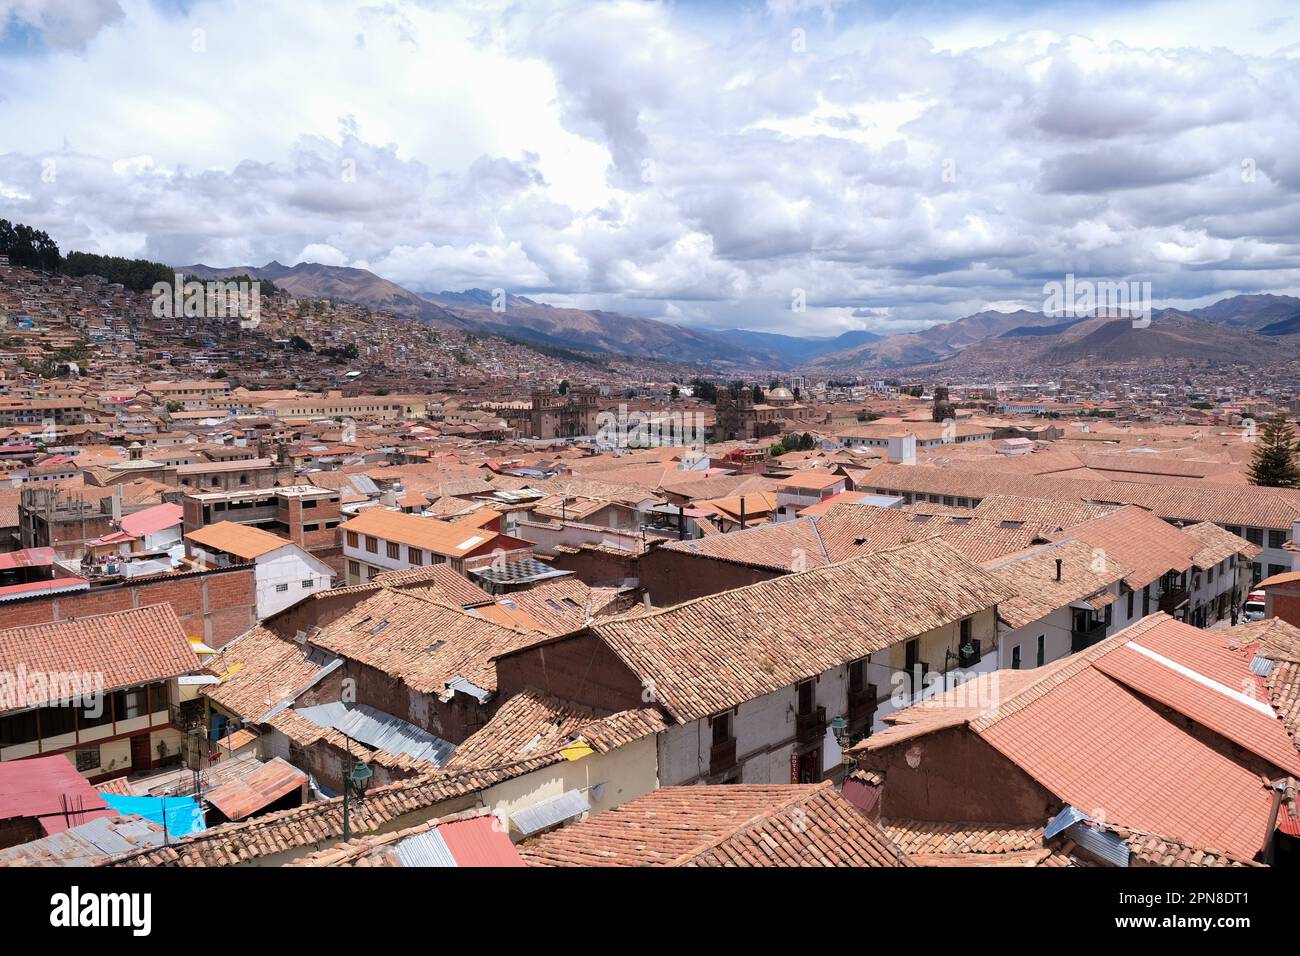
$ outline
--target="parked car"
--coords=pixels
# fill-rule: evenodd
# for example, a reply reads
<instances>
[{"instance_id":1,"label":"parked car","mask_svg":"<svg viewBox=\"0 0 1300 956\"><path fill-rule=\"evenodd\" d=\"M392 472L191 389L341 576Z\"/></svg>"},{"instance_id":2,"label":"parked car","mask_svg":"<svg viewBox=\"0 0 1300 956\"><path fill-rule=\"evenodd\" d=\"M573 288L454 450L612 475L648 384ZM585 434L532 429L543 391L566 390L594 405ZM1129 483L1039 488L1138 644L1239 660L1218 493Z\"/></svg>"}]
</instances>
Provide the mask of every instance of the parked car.
<instances>
[{"instance_id":1,"label":"parked car","mask_svg":"<svg viewBox=\"0 0 1300 956\"><path fill-rule=\"evenodd\" d=\"M1244 621L1249 622L1265 619L1265 600L1266 596L1264 591L1254 591L1249 594L1246 602L1244 606Z\"/></svg>"}]
</instances>

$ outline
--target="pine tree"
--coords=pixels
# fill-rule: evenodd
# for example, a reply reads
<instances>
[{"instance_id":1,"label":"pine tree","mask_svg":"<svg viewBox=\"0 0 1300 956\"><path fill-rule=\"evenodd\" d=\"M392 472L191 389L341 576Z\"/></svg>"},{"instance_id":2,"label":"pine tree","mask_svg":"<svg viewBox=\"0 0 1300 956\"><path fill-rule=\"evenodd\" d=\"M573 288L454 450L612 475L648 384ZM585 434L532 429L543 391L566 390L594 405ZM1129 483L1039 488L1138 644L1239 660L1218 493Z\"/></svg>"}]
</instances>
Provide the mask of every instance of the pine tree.
<instances>
[{"instance_id":1,"label":"pine tree","mask_svg":"<svg viewBox=\"0 0 1300 956\"><path fill-rule=\"evenodd\" d=\"M1249 482L1258 486L1293 488L1300 487L1300 464L1296 464L1300 448L1291 425L1284 416L1280 415L1265 422L1260 431L1257 445L1248 473Z\"/></svg>"}]
</instances>

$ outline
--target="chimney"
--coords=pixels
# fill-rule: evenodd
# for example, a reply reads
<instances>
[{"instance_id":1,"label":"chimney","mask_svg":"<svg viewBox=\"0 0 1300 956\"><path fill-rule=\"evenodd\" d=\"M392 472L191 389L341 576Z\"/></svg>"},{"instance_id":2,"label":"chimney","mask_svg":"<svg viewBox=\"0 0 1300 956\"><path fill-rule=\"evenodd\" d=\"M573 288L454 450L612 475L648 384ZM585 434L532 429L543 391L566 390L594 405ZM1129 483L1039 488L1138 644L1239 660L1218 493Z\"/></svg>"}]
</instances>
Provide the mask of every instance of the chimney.
<instances>
[{"instance_id":1,"label":"chimney","mask_svg":"<svg viewBox=\"0 0 1300 956\"><path fill-rule=\"evenodd\" d=\"M123 504L123 485L119 483L116 486L112 498L111 509L112 507L112 521L115 527L119 526L122 518Z\"/></svg>"},{"instance_id":2,"label":"chimney","mask_svg":"<svg viewBox=\"0 0 1300 956\"><path fill-rule=\"evenodd\" d=\"M1055 563L1056 565L1056 581L1059 582L1062 580L1062 575L1063 559L1057 558Z\"/></svg>"},{"instance_id":3,"label":"chimney","mask_svg":"<svg viewBox=\"0 0 1300 956\"><path fill-rule=\"evenodd\" d=\"M679 540L685 540L684 508L684 505L679 504L678 527Z\"/></svg>"},{"instance_id":4,"label":"chimney","mask_svg":"<svg viewBox=\"0 0 1300 956\"><path fill-rule=\"evenodd\" d=\"M746 519L745 502L742 494L740 501L739 524L740 530L744 530L746 526Z\"/></svg>"},{"instance_id":5,"label":"chimney","mask_svg":"<svg viewBox=\"0 0 1300 956\"><path fill-rule=\"evenodd\" d=\"M888 437L887 462L909 465L916 465L916 436L912 432L898 435L892 435Z\"/></svg>"}]
</instances>

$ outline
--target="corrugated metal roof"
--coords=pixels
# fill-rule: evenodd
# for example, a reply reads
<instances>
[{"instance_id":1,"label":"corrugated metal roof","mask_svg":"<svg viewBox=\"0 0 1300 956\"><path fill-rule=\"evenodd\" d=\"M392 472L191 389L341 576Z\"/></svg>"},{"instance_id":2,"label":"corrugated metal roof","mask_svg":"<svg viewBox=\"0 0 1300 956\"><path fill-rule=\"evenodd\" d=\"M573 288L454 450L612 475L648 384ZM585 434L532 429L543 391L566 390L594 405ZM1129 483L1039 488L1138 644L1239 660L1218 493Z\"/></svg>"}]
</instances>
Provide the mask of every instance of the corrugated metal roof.
<instances>
[{"instance_id":1,"label":"corrugated metal roof","mask_svg":"<svg viewBox=\"0 0 1300 956\"><path fill-rule=\"evenodd\" d=\"M1044 830L1044 839L1051 839L1064 830L1078 822L1090 820L1088 816L1073 806L1067 805L1059 814L1050 821Z\"/></svg>"},{"instance_id":2,"label":"corrugated metal roof","mask_svg":"<svg viewBox=\"0 0 1300 956\"><path fill-rule=\"evenodd\" d=\"M1125 867L1129 865L1130 851L1126 840L1118 834L1084 823L1080 823L1069 828L1069 834L1078 845L1115 866Z\"/></svg>"},{"instance_id":3,"label":"corrugated metal roof","mask_svg":"<svg viewBox=\"0 0 1300 956\"><path fill-rule=\"evenodd\" d=\"M393 848L392 852L404 867L457 867L458 863L438 830L437 829L405 838Z\"/></svg>"},{"instance_id":4,"label":"corrugated metal roof","mask_svg":"<svg viewBox=\"0 0 1300 956\"><path fill-rule=\"evenodd\" d=\"M307 782L307 776L282 758L276 757L270 761L254 768L252 772L224 784L207 794L206 800L231 821L242 820L287 795Z\"/></svg>"},{"instance_id":5,"label":"corrugated metal roof","mask_svg":"<svg viewBox=\"0 0 1300 956\"><path fill-rule=\"evenodd\" d=\"M142 847L163 845L164 829L158 824L134 815L100 818L42 839L0 850L0 863L23 860L42 866L92 866L104 856L114 855Z\"/></svg>"},{"instance_id":6,"label":"corrugated metal roof","mask_svg":"<svg viewBox=\"0 0 1300 956\"><path fill-rule=\"evenodd\" d=\"M556 797L538 803L514 813L511 817L512 823L525 835L530 835L591 810L587 796L581 790L570 790Z\"/></svg>"},{"instance_id":7,"label":"corrugated metal roof","mask_svg":"<svg viewBox=\"0 0 1300 956\"><path fill-rule=\"evenodd\" d=\"M1268 658L1257 655L1251 659L1250 668L1251 673L1257 676L1266 677L1270 675L1274 665L1274 661Z\"/></svg>"},{"instance_id":8,"label":"corrugated metal roof","mask_svg":"<svg viewBox=\"0 0 1300 956\"><path fill-rule=\"evenodd\" d=\"M346 704L339 701L305 708L296 708L295 712L320 726L332 728L357 741L388 753L406 754L416 758L430 761L439 767L454 753L455 745L435 736L427 731L402 719L365 704Z\"/></svg>"},{"instance_id":9,"label":"corrugated metal roof","mask_svg":"<svg viewBox=\"0 0 1300 956\"><path fill-rule=\"evenodd\" d=\"M509 836L499 824L495 816L489 814L469 819L450 822L440 825L437 830L459 867L521 867L525 865Z\"/></svg>"}]
</instances>

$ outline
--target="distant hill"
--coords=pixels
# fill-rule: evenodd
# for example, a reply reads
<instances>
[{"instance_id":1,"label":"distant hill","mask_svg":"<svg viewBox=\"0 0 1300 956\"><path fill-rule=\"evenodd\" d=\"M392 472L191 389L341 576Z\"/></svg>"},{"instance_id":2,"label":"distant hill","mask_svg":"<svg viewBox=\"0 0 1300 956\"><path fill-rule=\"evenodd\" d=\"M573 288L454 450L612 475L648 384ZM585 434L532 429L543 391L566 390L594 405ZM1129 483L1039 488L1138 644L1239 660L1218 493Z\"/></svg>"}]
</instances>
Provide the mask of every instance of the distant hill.
<instances>
[{"instance_id":1,"label":"distant hill","mask_svg":"<svg viewBox=\"0 0 1300 956\"><path fill-rule=\"evenodd\" d=\"M279 288L296 297L313 298L333 298L365 306L371 309L419 319L443 327L460 327L461 323L453 313L367 270L310 263L301 263L292 267L273 261L261 267L242 266L227 268L215 268L200 264L177 267L184 275L204 279L222 279L245 275L255 278L271 280Z\"/></svg>"},{"instance_id":2,"label":"distant hill","mask_svg":"<svg viewBox=\"0 0 1300 956\"><path fill-rule=\"evenodd\" d=\"M962 367L980 364L1065 364L1091 357L1121 361L1125 356L1181 358L1214 362L1256 361L1266 364L1295 358L1293 346L1265 345L1268 339L1300 333L1300 298L1263 294L1234 296L1205 307L1185 311L1168 309L1156 314L1164 319L1155 333L1144 337L1128 334L1153 331L1133 328L1130 320L1110 320L1084 317L1066 320L1036 312L982 312L915 332L885 337L857 348L825 354L810 363L810 369L825 372L954 362Z\"/></svg>"},{"instance_id":3,"label":"distant hill","mask_svg":"<svg viewBox=\"0 0 1300 956\"><path fill-rule=\"evenodd\" d=\"M713 334L738 346L756 356L767 356L775 366L794 368L827 353L856 348L878 340L881 336L866 330L851 330L834 337L800 337L776 333L736 329L714 331Z\"/></svg>"},{"instance_id":4,"label":"distant hill","mask_svg":"<svg viewBox=\"0 0 1300 956\"><path fill-rule=\"evenodd\" d=\"M1100 320L1062 318L1024 310L1005 312L987 310L914 332L882 336L856 329L832 338L803 337L741 329L703 330L613 312L546 305L524 296L506 295L503 311L495 311L492 291L478 288L421 295L363 269L303 263L290 267L274 261L261 267L214 268L199 264L178 268L186 274L202 279L247 276L271 281L279 288L295 296L339 299L446 327L499 335L548 348L623 355L709 366L721 373L804 369L819 374L947 363L962 354L966 363L1004 357L1006 361L1064 363L1081 360L1085 356L1133 348L1134 356L1200 358L1209 361L1243 360L1254 354L1264 363L1287 359L1295 351L1290 336L1300 336L1300 297L1266 294L1233 296L1199 309L1161 312L1166 320L1155 334L1130 338L1126 321L1109 330ZM1256 347L1260 341L1275 343L1261 352Z\"/></svg>"}]
</instances>

